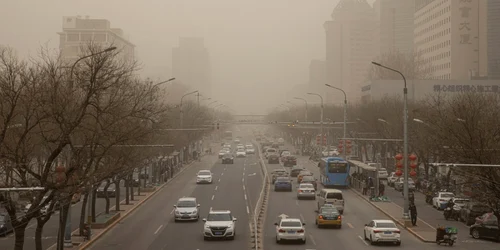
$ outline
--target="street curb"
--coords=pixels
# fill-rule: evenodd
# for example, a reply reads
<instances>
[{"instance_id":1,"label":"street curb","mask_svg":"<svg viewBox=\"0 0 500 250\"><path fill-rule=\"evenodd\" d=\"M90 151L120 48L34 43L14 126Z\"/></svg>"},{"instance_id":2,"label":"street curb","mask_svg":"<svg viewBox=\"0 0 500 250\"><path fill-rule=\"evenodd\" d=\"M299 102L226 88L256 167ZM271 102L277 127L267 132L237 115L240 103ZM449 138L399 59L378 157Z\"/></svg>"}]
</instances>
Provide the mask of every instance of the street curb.
<instances>
[{"instance_id":1,"label":"street curb","mask_svg":"<svg viewBox=\"0 0 500 250\"><path fill-rule=\"evenodd\" d=\"M370 201L358 191L354 189L350 188L349 189L351 190L357 195L363 199L363 200L371 205L383 213L404 228L409 232L420 240L425 243L436 243L436 241L428 240L427 240L416 232L410 228L405 226L404 223L402 223L396 218L392 215L387 212L372 202Z\"/></svg>"},{"instance_id":2,"label":"street curb","mask_svg":"<svg viewBox=\"0 0 500 250\"><path fill-rule=\"evenodd\" d=\"M105 228L99 233L96 235L92 237L92 239L86 242L78 248L81 250L87 249L108 231L134 211L158 192L164 188L166 186L189 167L195 163L195 161L185 165L177 174L176 174L165 183L160 186L154 191L148 195L145 199L141 200L137 205L133 207L124 214L120 216L117 220Z\"/></svg>"},{"instance_id":3,"label":"street curb","mask_svg":"<svg viewBox=\"0 0 500 250\"><path fill-rule=\"evenodd\" d=\"M263 238L263 230L262 226L265 220L265 216L267 212L267 207L269 196L269 191L270 187L269 182L269 178L267 172L267 167L264 162L262 158L261 147L256 141L258 151L259 163L260 167L263 174L263 182L259 198L253 212L253 228L251 228L251 234L253 239L251 239L251 248L256 250L263 249L264 245Z\"/></svg>"}]
</instances>

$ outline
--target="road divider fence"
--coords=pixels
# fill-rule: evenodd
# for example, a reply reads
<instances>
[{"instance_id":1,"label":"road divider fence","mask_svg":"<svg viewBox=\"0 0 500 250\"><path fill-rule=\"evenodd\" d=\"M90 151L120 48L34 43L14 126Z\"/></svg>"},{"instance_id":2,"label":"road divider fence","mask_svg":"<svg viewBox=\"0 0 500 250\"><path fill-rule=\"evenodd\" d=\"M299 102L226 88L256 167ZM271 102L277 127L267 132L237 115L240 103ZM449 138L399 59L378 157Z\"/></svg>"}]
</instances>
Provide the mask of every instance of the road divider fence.
<instances>
[{"instance_id":1,"label":"road divider fence","mask_svg":"<svg viewBox=\"0 0 500 250\"><path fill-rule=\"evenodd\" d=\"M258 151L259 163L263 176L263 185L261 189L260 195L254 210L252 217L253 224L251 228L251 249L256 250L263 250L263 230L265 221L265 217L267 210L270 188L270 183L269 179L266 165L262 157L261 148L258 142L254 141L257 146Z\"/></svg>"}]
</instances>

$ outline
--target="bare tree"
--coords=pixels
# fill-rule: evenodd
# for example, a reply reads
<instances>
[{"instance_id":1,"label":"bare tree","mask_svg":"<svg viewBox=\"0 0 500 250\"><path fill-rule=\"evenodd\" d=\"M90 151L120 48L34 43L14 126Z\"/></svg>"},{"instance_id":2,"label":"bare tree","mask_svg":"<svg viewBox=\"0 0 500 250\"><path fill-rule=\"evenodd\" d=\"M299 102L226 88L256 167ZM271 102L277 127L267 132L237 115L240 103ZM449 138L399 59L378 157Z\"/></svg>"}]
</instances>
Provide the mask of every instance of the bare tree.
<instances>
[{"instance_id":1,"label":"bare tree","mask_svg":"<svg viewBox=\"0 0 500 250\"><path fill-rule=\"evenodd\" d=\"M424 61L420 53L417 52L413 53L403 53L397 50L393 50L386 53L375 59L379 63L386 66L397 69L403 73L407 79L427 79L432 76L431 66L432 65ZM378 67L372 67L367 76L369 80L400 80L401 76L394 72Z\"/></svg>"}]
</instances>

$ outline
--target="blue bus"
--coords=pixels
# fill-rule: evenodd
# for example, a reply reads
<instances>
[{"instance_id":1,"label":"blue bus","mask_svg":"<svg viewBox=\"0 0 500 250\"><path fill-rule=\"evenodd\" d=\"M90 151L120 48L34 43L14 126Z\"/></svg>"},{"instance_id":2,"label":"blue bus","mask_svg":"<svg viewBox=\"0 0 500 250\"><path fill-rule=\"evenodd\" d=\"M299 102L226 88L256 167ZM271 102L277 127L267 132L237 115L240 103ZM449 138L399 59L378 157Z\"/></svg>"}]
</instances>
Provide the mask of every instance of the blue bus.
<instances>
[{"instance_id":1,"label":"blue bus","mask_svg":"<svg viewBox=\"0 0 500 250\"><path fill-rule=\"evenodd\" d=\"M350 164L342 158L338 157L325 157L327 158L322 158L318 164L319 169L320 173L320 181L324 187L337 187L344 188L348 187L348 181L350 170Z\"/></svg>"}]
</instances>

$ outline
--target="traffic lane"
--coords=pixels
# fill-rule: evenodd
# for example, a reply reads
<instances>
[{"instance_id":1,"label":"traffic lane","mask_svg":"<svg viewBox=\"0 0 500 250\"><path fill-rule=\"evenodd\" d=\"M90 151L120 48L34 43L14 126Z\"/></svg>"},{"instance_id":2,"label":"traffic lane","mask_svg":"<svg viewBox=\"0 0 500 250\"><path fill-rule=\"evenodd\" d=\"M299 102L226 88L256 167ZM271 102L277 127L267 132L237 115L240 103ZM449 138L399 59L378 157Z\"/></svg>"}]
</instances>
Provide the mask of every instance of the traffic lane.
<instances>
[{"instance_id":1,"label":"traffic lane","mask_svg":"<svg viewBox=\"0 0 500 250\"><path fill-rule=\"evenodd\" d=\"M469 227L460 221L448 220L444 219L443 211L440 211L432 207L432 205L425 203L425 196L419 192L415 192L415 203L417 210L418 218L426 222L431 226L435 228L439 225L443 225L456 227L459 232L459 243L462 244L469 245L473 248L473 244L480 244L486 248L498 248L498 243L492 242L488 240L477 240L472 238L469 234ZM405 202L401 193L392 188L386 188L386 193L387 197L396 204L403 208Z\"/></svg>"},{"instance_id":2,"label":"traffic lane","mask_svg":"<svg viewBox=\"0 0 500 250\"><path fill-rule=\"evenodd\" d=\"M172 210L178 199L185 196L190 196L196 187L196 173L202 169L212 169L216 156L203 157L201 162L197 162L190 166L169 183L154 196L152 197L139 208L134 211L126 218L112 228L92 245L90 249L145 249L155 238L154 232L166 221L169 221L172 217Z\"/></svg>"},{"instance_id":3,"label":"traffic lane","mask_svg":"<svg viewBox=\"0 0 500 250\"><path fill-rule=\"evenodd\" d=\"M247 196L247 204L249 208L249 212L253 213L257 202L259 198L263 185L263 176L261 166L259 162L260 161L257 155L247 157L246 163L243 169L245 175L244 177L244 184L243 188L246 196Z\"/></svg>"},{"instance_id":4,"label":"traffic lane","mask_svg":"<svg viewBox=\"0 0 500 250\"><path fill-rule=\"evenodd\" d=\"M234 164L217 164L214 168L215 183L215 187L211 187L199 185L194 191L192 196L196 197L202 201L205 209L201 211L200 218L206 218L210 209L217 210L229 209L238 220L236 224L236 235L235 240L229 241L204 241L202 233L203 231L203 222L195 223L184 222L180 223L168 223L157 236L154 242L147 248L152 250L159 249L242 249L247 247L249 242L248 231L248 217L244 198L243 185L241 178L243 174L244 159L237 159Z\"/></svg>"}]
</instances>

